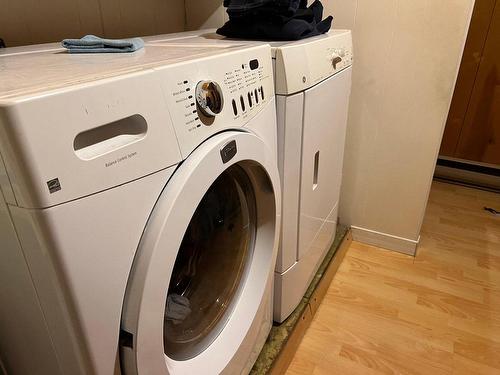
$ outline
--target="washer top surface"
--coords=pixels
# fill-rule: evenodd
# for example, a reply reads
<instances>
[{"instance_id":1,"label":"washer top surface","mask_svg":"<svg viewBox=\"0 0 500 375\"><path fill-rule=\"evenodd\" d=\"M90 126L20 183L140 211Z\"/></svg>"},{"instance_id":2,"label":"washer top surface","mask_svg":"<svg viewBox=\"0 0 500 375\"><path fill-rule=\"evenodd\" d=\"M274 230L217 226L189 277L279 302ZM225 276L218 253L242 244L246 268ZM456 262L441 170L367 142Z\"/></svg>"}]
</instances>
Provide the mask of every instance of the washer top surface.
<instances>
[{"instance_id":1,"label":"washer top surface","mask_svg":"<svg viewBox=\"0 0 500 375\"><path fill-rule=\"evenodd\" d=\"M144 48L132 53L71 54L53 44L35 46L31 49L27 47L14 47L12 52L8 47L0 55L0 101L50 90L116 76L161 66L174 64L222 54L226 51L243 49L249 45L242 45L222 44L215 48L211 45L183 46L152 44L147 43Z\"/></svg>"}]
</instances>

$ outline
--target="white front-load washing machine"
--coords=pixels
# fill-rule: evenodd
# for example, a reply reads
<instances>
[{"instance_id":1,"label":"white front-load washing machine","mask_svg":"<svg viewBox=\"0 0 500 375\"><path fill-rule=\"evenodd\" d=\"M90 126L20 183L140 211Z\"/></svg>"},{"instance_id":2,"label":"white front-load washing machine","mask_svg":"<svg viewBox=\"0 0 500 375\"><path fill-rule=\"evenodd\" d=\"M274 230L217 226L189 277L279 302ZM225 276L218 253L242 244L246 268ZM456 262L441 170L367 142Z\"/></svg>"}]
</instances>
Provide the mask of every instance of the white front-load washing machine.
<instances>
[{"instance_id":1,"label":"white front-load washing machine","mask_svg":"<svg viewBox=\"0 0 500 375\"><path fill-rule=\"evenodd\" d=\"M0 353L8 374L231 374L248 373L265 341L272 324L272 287L279 237L281 201L277 155L276 122L271 53L268 45L226 48L148 46L133 54L96 54L74 55L53 50L0 56L0 239ZM235 103L248 94L259 95L258 103L240 112Z\"/></svg>"},{"instance_id":2,"label":"white front-load washing machine","mask_svg":"<svg viewBox=\"0 0 500 375\"><path fill-rule=\"evenodd\" d=\"M281 240L275 275L274 320L283 322L301 301L314 275L332 244L335 236L339 203L348 108L351 85L351 67L353 58L351 32L347 30L331 30L327 34L291 42L269 42L272 47L278 126L278 155L283 195ZM223 38L211 30L201 30L182 33L147 37L150 42L160 45L208 46L241 45L255 42ZM249 96L247 105L252 103Z\"/></svg>"}]
</instances>

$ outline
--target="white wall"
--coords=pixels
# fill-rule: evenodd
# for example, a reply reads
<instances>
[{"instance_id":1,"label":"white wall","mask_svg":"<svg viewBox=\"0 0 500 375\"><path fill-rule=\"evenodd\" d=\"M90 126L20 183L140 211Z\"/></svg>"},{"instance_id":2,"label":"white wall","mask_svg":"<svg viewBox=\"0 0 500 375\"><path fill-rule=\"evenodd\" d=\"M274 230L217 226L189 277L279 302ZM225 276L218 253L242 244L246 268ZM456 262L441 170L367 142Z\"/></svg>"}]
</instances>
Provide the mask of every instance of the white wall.
<instances>
[{"instance_id":1,"label":"white wall","mask_svg":"<svg viewBox=\"0 0 500 375\"><path fill-rule=\"evenodd\" d=\"M417 1L393 0L324 0L326 11L334 15L334 28L353 28L355 60L345 157L340 213L341 222L352 225L355 239L400 251L413 253L417 242L426 205L436 159L459 65L474 0L421 0Z\"/></svg>"}]
</instances>

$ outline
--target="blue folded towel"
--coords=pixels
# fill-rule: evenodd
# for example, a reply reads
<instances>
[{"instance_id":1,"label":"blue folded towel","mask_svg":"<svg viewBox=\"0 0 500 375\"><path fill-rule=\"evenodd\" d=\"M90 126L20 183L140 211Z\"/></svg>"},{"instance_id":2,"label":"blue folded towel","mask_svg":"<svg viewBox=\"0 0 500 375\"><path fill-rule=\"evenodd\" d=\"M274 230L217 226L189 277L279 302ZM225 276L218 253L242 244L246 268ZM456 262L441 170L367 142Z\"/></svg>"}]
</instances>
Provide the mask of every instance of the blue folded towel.
<instances>
[{"instance_id":1,"label":"blue folded towel","mask_svg":"<svg viewBox=\"0 0 500 375\"><path fill-rule=\"evenodd\" d=\"M133 52L144 47L144 42L141 38L119 39L106 39L91 35L87 35L80 39L64 39L62 42L62 46L67 49L71 53L114 53Z\"/></svg>"}]
</instances>

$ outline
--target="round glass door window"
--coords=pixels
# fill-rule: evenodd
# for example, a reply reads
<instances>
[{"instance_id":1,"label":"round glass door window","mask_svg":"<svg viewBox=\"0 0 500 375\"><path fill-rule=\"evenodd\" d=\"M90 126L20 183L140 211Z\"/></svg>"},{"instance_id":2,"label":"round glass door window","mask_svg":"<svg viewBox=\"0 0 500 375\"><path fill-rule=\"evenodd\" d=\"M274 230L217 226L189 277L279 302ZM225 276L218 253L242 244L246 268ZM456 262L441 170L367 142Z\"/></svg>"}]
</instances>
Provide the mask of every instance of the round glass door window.
<instances>
[{"instance_id":1,"label":"round glass door window","mask_svg":"<svg viewBox=\"0 0 500 375\"><path fill-rule=\"evenodd\" d=\"M231 313L245 279L245 275L252 255L256 230L256 207L255 196L251 182L243 168L237 165L233 165L223 172L206 192L195 212L185 233L174 265L167 296L164 320L164 353L174 360L185 360L196 356L208 347L222 330Z\"/></svg>"}]
</instances>

